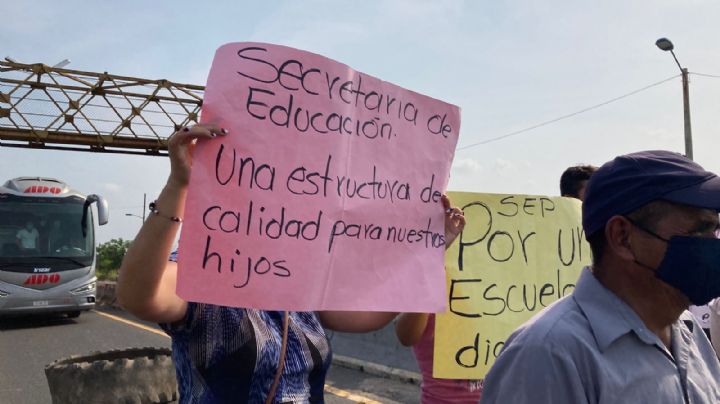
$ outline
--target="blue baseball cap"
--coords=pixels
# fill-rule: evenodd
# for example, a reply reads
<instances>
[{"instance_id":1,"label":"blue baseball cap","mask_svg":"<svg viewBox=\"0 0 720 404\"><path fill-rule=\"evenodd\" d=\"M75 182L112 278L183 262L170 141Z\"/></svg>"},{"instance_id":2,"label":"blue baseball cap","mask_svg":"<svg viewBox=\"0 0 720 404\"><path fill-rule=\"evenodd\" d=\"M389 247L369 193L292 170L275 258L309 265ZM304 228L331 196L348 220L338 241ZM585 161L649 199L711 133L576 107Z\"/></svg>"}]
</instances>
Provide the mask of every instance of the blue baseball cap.
<instances>
[{"instance_id":1,"label":"blue baseball cap","mask_svg":"<svg viewBox=\"0 0 720 404\"><path fill-rule=\"evenodd\" d=\"M676 203L700 208L720 210L720 177L704 169L698 164L678 153L658 150L656 151L645 151L619 156L603 165L593 174L588 182L582 209L582 220L586 238L603 229L608 220L614 216L628 214L645 205L656 200L664 200Z\"/></svg>"}]
</instances>

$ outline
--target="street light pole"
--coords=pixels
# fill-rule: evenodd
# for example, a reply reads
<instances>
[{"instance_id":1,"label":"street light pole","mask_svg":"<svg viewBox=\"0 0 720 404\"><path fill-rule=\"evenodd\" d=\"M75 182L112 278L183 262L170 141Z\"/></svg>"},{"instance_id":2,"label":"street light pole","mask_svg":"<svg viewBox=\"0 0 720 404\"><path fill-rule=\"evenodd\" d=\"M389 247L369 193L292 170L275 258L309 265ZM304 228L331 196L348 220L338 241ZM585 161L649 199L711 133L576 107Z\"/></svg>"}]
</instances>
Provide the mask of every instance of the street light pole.
<instances>
[{"instance_id":1,"label":"street light pole","mask_svg":"<svg viewBox=\"0 0 720 404\"><path fill-rule=\"evenodd\" d=\"M684 125L685 154L689 159L693 160L693 153L692 136L690 116L689 97L689 90L688 69L681 66L673 51L674 46L670 40L666 38L661 38L656 41L657 47L664 51L669 51L672 55L681 72L682 77L683 95Z\"/></svg>"},{"instance_id":2,"label":"street light pole","mask_svg":"<svg viewBox=\"0 0 720 404\"><path fill-rule=\"evenodd\" d=\"M689 93L688 68L682 68L683 99L684 117L684 125L685 147L686 155L689 159L693 160L693 150L691 128L690 114L689 99Z\"/></svg>"},{"instance_id":3,"label":"street light pole","mask_svg":"<svg viewBox=\"0 0 720 404\"><path fill-rule=\"evenodd\" d=\"M129 216L134 217L141 218L143 222L144 223L146 219L146 193L143 194L143 199L142 216L130 213L125 213L125 216Z\"/></svg>"}]
</instances>

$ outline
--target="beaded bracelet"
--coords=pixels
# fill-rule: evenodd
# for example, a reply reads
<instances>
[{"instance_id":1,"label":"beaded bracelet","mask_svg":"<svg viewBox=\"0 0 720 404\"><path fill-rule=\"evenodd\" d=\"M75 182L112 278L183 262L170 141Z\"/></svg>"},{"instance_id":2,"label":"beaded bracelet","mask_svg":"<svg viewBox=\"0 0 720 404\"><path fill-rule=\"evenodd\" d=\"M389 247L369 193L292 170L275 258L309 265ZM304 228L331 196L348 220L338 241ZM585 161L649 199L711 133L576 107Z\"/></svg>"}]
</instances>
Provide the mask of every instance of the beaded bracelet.
<instances>
[{"instance_id":1,"label":"beaded bracelet","mask_svg":"<svg viewBox=\"0 0 720 404\"><path fill-rule=\"evenodd\" d=\"M157 216L162 217L177 223L182 223L183 219L179 217L174 216L170 216L162 214L157 208L157 200L153 201L149 204L149 211L153 214Z\"/></svg>"}]
</instances>

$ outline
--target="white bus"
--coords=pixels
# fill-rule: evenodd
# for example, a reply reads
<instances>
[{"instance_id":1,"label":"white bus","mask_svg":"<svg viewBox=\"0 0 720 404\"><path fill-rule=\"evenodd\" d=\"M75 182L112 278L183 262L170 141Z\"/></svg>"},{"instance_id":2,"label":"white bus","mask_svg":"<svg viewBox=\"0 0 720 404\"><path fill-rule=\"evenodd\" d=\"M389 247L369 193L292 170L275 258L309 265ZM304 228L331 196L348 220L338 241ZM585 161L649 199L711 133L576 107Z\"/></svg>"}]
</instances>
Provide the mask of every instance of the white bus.
<instances>
[{"instance_id":1,"label":"white bus","mask_svg":"<svg viewBox=\"0 0 720 404\"><path fill-rule=\"evenodd\" d=\"M0 189L0 316L47 312L65 313L70 317L77 317L83 311L92 309L95 305L96 277L95 272L96 252L93 212L89 205L96 204L99 226L108 222L108 207L105 199L97 195L85 196L69 188L67 184L56 179L32 177L21 177L7 181Z\"/></svg>"}]
</instances>

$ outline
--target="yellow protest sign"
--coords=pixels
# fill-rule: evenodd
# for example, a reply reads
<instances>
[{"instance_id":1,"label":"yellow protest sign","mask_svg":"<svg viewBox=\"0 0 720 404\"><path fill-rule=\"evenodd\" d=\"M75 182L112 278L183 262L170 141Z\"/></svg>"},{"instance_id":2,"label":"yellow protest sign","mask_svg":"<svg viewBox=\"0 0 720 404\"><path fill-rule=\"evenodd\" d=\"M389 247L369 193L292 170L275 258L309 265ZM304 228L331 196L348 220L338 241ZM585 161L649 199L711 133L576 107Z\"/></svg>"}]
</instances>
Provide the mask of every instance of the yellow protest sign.
<instances>
[{"instance_id":1,"label":"yellow protest sign","mask_svg":"<svg viewBox=\"0 0 720 404\"><path fill-rule=\"evenodd\" d=\"M464 232L446 253L448 312L437 315L435 334L434 363L433 376L438 378L461 379L480 379L484 377L501 351L505 341L517 327L556 300L571 293L582 268L591 262L591 253L581 227L581 201L569 198L519 195L464 193L449 193L452 203L464 211L467 222Z\"/></svg>"}]
</instances>

